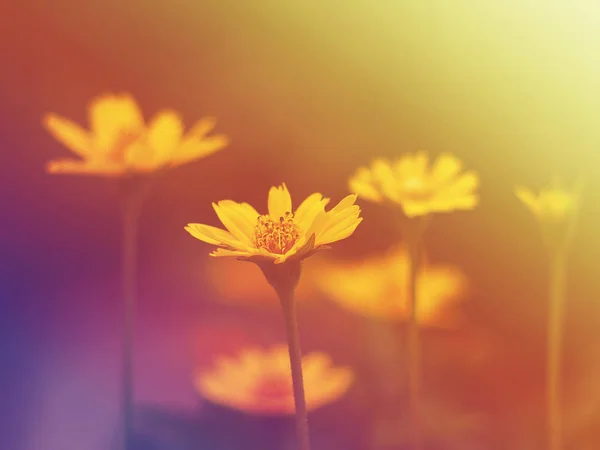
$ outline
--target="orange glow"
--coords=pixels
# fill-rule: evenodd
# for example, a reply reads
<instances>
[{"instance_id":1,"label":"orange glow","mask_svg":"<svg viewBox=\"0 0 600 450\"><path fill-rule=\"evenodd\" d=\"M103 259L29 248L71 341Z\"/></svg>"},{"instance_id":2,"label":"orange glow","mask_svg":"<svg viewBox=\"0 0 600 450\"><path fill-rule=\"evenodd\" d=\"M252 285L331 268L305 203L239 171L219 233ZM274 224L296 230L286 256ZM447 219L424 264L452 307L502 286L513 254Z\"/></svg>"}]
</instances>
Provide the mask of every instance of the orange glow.
<instances>
[{"instance_id":1,"label":"orange glow","mask_svg":"<svg viewBox=\"0 0 600 450\"><path fill-rule=\"evenodd\" d=\"M227 145L228 139L222 135L206 136L215 126L214 118L206 118L197 122L185 136L181 117L177 112L170 110L162 110L146 125L142 114L135 100L128 94L115 95L105 94L93 100L89 106L90 131L86 131L72 121L55 114L47 114L43 121L45 127L56 139L81 158L53 160L46 166L49 173L119 176L130 173L150 173L168 167L174 167L202 158L222 149Z\"/></svg>"},{"instance_id":2,"label":"orange glow","mask_svg":"<svg viewBox=\"0 0 600 450\"><path fill-rule=\"evenodd\" d=\"M218 258L205 266L205 281L210 284L215 292L217 300L228 303L251 306L279 306L279 301L274 290L264 279L259 269L253 264L242 264L231 258ZM296 301L304 302L313 300L315 291L310 273L313 272L311 264L302 269L305 276L301 277L295 293Z\"/></svg>"},{"instance_id":3,"label":"orange glow","mask_svg":"<svg viewBox=\"0 0 600 450\"><path fill-rule=\"evenodd\" d=\"M323 292L339 305L360 315L391 321L408 321L409 309L406 289L408 276L409 258L403 247L398 246L386 254L369 257L360 261L341 261L323 260L314 272L315 282ZM417 319L422 326L448 327L455 324L458 316L453 309L466 289L466 277L454 266L434 265L424 261L417 280Z\"/></svg>"},{"instance_id":4,"label":"orange glow","mask_svg":"<svg viewBox=\"0 0 600 450\"><path fill-rule=\"evenodd\" d=\"M268 350L253 348L244 349L237 358L221 356L216 360L213 368L208 371L199 371L195 378L195 386L199 393L209 401L253 414L270 415L289 415L295 412L289 356L287 346L277 346ZM326 353L314 352L302 357L306 400L308 410L313 410L338 400L347 392L352 383L354 376L349 368L332 366L330 358Z\"/></svg>"},{"instance_id":5,"label":"orange glow","mask_svg":"<svg viewBox=\"0 0 600 450\"><path fill-rule=\"evenodd\" d=\"M375 159L370 168L362 167L350 178L349 183L350 190L357 193L361 198L378 203L389 202L400 205L407 217L423 216L435 212L449 212L455 210L469 210L475 208L478 202L478 198L475 192L479 184L479 177L473 172L468 172L461 174L462 164L457 158L449 154L444 154L438 157L430 169L428 166L429 158L426 152L421 151L413 154L407 154L392 162L382 159Z\"/></svg>"},{"instance_id":6,"label":"orange glow","mask_svg":"<svg viewBox=\"0 0 600 450\"><path fill-rule=\"evenodd\" d=\"M221 247L211 253L211 256L236 256L241 259L257 261L268 261L280 264L292 259L299 260L306 258L325 245L344 239L350 236L363 219L359 218L360 208L354 204L356 195L348 195L329 211L324 210L330 200L317 193L311 195L304 200L292 214L292 201L288 188L284 184L278 187L273 187L269 190L268 201L268 215L262 216L249 203L238 203L231 200L224 200L212 205L227 231L203 224L188 224L186 230L197 239Z\"/></svg>"}]
</instances>

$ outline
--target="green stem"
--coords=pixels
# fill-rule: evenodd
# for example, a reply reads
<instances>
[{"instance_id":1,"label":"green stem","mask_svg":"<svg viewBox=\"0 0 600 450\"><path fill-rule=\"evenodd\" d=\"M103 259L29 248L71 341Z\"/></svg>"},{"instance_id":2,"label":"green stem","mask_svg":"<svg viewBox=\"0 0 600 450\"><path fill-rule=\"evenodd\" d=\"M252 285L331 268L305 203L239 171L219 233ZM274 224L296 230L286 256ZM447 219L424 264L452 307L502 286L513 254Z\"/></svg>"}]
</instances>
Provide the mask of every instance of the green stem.
<instances>
[{"instance_id":1,"label":"green stem","mask_svg":"<svg viewBox=\"0 0 600 450\"><path fill-rule=\"evenodd\" d=\"M561 391L562 378L561 373L561 359L563 335L563 326L565 298L566 274L566 261L565 253L557 250L551 257L550 286L550 299L548 320L547 367L547 415L548 450L562 450L562 444Z\"/></svg>"},{"instance_id":2,"label":"green stem","mask_svg":"<svg viewBox=\"0 0 600 450\"><path fill-rule=\"evenodd\" d=\"M408 352L408 373L409 395L410 431L410 446L411 450L420 450L422 446L421 400L421 360L420 337L417 313L417 293L416 289L420 255L420 239L416 238L413 242L408 242L409 262L408 291L408 300L410 311L408 326L408 336L407 340Z\"/></svg>"},{"instance_id":3,"label":"green stem","mask_svg":"<svg viewBox=\"0 0 600 450\"><path fill-rule=\"evenodd\" d=\"M304 389L303 376L297 318L293 288L285 292L278 291L285 318L292 378L296 415L296 426L300 450L310 450L309 433L307 411Z\"/></svg>"}]
</instances>

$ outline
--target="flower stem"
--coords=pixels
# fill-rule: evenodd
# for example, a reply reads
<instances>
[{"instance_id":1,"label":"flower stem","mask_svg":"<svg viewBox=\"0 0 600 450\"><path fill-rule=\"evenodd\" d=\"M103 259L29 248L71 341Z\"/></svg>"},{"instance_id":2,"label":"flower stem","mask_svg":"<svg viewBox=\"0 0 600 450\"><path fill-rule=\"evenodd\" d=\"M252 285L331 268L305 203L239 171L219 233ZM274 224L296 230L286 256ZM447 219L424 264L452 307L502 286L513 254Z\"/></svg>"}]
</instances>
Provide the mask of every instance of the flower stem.
<instances>
[{"instance_id":1,"label":"flower stem","mask_svg":"<svg viewBox=\"0 0 600 450\"><path fill-rule=\"evenodd\" d=\"M560 450L562 446L561 394L561 357L563 334L563 321L565 300L566 270L566 260L565 253L559 250L555 252L551 257L550 286L549 293L550 299L548 320L547 367L547 427L548 450Z\"/></svg>"},{"instance_id":2,"label":"flower stem","mask_svg":"<svg viewBox=\"0 0 600 450\"><path fill-rule=\"evenodd\" d=\"M408 242L409 264L408 289L408 300L410 311L407 342L408 350L408 373L409 395L410 433L410 446L411 450L420 450L422 446L421 401L421 360L420 337L417 313L417 294L416 290L417 280L420 258L420 241L417 237L413 242Z\"/></svg>"},{"instance_id":3,"label":"flower stem","mask_svg":"<svg viewBox=\"0 0 600 450\"><path fill-rule=\"evenodd\" d=\"M293 289L286 292L278 292L283 310L285 319L288 342L288 348L291 368L296 415L296 426L300 450L310 450L309 433L306 402L305 398L301 357L296 309Z\"/></svg>"},{"instance_id":4,"label":"flower stem","mask_svg":"<svg viewBox=\"0 0 600 450\"><path fill-rule=\"evenodd\" d=\"M121 395L123 423L123 449L128 450L133 447L134 403L134 373L133 366L136 304L135 287L135 280L137 269L137 255L138 227L144 191L134 181L123 182L122 249L122 274L123 330L122 370Z\"/></svg>"}]
</instances>

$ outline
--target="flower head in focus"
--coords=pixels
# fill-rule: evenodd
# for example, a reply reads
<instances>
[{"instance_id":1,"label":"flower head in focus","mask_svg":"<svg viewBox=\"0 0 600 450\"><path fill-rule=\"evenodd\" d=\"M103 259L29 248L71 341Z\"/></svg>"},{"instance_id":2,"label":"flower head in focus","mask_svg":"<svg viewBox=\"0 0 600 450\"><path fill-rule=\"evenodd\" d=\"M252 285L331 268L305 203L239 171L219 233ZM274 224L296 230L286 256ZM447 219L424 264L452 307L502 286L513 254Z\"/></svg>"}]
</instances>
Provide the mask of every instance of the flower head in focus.
<instances>
[{"instance_id":1,"label":"flower head in focus","mask_svg":"<svg viewBox=\"0 0 600 450\"><path fill-rule=\"evenodd\" d=\"M270 350L246 349L236 358L222 356L217 359L212 369L198 372L195 377L195 387L204 398L214 403L223 405L252 414L271 415L294 415L295 409L290 364L287 346L277 346ZM329 356L320 352L313 352L302 357L302 361L307 409L312 410L333 402L342 397L348 390L354 378L352 371L344 367L333 367Z\"/></svg>"},{"instance_id":2,"label":"flower head in focus","mask_svg":"<svg viewBox=\"0 0 600 450\"><path fill-rule=\"evenodd\" d=\"M80 159L63 159L51 161L46 168L51 173L119 176L135 173L150 173L165 168L178 166L209 155L225 147L228 143L227 137L220 135L206 136L215 127L215 120L211 118L200 119L185 135L181 117L177 112L170 110L161 110L146 124L138 105L129 94L114 95L106 94L95 98L89 105L89 116L90 130L85 130L72 121L53 113L45 115L42 122L51 135L77 155Z\"/></svg>"},{"instance_id":3,"label":"flower head in focus","mask_svg":"<svg viewBox=\"0 0 600 450\"><path fill-rule=\"evenodd\" d=\"M429 168L429 158L426 152L421 151L411 154L407 154L392 162L384 159L377 159L368 167L360 167L349 181L349 189L360 197L376 203L389 203L399 205L407 217L425 216L432 213L474 209L478 203L477 189L479 182L478 176L472 171L461 173L462 164L455 156L448 154L441 154Z\"/></svg>"},{"instance_id":4,"label":"flower head in focus","mask_svg":"<svg viewBox=\"0 0 600 450\"><path fill-rule=\"evenodd\" d=\"M235 256L241 259L262 263L271 263L280 264L290 260L299 261L309 256L319 249L330 243L344 239L351 235L362 220L359 216L360 208L354 204L357 195L348 195L329 211L324 210L330 200L317 193L310 195L294 211L290 194L285 184L270 189L268 197L268 214L261 215L249 203L240 203L230 200L224 200L212 205L215 212L227 230L201 224L189 223L185 229L197 239L220 247L210 256Z\"/></svg>"},{"instance_id":5,"label":"flower head in focus","mask_svg":"<svg viewBox=\"0 0 600 450\"><path fill-rule=\"evenodd\" d=\"M408 321L410 311L407 288L409 273L409 256L403 247L398 247L384 255L372 256L356 262L347 262L322 261L314 272L315 282L321 291L341 306L360 315L388 321ZM455 314L452 308L466 289L466 278L459 270L451 266L432 265L424 262L417 278L417 322L424 326L445 327L454 325Z\"/></svg>"}]
</instances>

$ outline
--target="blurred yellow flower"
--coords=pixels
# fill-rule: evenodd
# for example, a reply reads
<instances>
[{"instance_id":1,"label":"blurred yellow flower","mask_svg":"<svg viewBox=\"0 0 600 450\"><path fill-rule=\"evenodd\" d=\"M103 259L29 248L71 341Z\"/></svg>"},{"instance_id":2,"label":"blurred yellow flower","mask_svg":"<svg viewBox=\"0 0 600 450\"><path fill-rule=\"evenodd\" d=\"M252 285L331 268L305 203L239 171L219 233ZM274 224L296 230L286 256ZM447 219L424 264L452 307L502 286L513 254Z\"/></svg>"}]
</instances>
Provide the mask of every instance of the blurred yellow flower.
<instances>
[{"instance_id":1,"label":"blurred yellow flower","mask_svg":"<svg viewBox=\"0 0 600 450\"><path fill-rule=\"evenodd\" d=\"M420 151L412 154L407 154L392 162L384 159L377 159L372 163L370 168L364 167L359 168L349 181L349 187L351 191L357 193L359 197L378 203L390 203L400 205L406 216L411 217L423 216L437 212L450 212L456 210L472 210L478 205L478 197L476 192L479 182L478 176L472 171L461 173L462 164L455 156L448 154L441 154L429 169L429 158L426 152Z\"/></svg>"},{"instance_id":2,"label":"blurred yellow flower","mask_svg":"<svg viewBox=\"0 0 600 450\"><path fill-rule=\"evenodd\" d=\"M271 188L268 197L268 214L262 216L249 203L240 203L230 200L224 200L213 204L216 214L228 231L202 224L190 224L185 228L191 235L200 240L220 247L209 255L214 256L235 256L242 259L258 262L272 262L280 264L290 260L300 260L309 256L327 244L344 239L350 236L362 220L359 216L360 208L354 204L357 195L348 195L329 211L324 210L330 200L317 193L313 194L306 198L293 213L291 196L285 184L280 186Z\"/></svg>"},{"instance_id":3,"label":"blurred yellow flower","mask_svg":"<svg viewBox=\"0 0 600 450\"><path fill-rule=\"evenodd\" d=\"M89 106L90 131L85 130L75 123L56 114L47 114L43 119L44 126L55 138L77 155L81 159L63 159L51 161L46 168L51 173L61 173L112 176L119 176L131 173L149 173L164 168L178 166L209 155L225 147L229 140L223 135L206 136L215 127L215 120L211 118L200 119L185 135L181 117L177 112L170 110L162 110L146 125L142 114L135 100L128 94L113 95L105 94L94 99Z\"/></svg>"},{"instance_id":4,"label":"blurred yellow flower","mask_svg":"<svg viewBox=\"0 0 600 450\"><path fill-rule=\"evenodd\" d=\"M314 271L315 282L319 288L335 302L347 309L364 316L391 321L408 321L410 312L408 294L409 256L403 247L399 246L382 255L368 257L360 261L335 262L323 260ZM417 277L417 322L424 326L448 327L454 324L455 316L451 308L466 290L466 278L457 268L450 266L431 265L424 261Z\"/></svg>"},{"instance_id":5,"label":"blurred yellow flower","mask_svg":"<svg viewBox=\"0 0 600 450\"><path fill-rule=\"evenodd\" d=\"M198 372L195 377L195 386L198 392L209 401L253 414L270 415L293 415L295 411L290 362L287 346L277 346L269 350L250 348L243 351L238 358L220 356L211 370ZM346 393L352 383L354 376L350 368L340 367L333 367L329 356L320 352L314 352L302 357L302 362L307 409L312 410L336 401Z\"/></svg>"},{"instance_id":6,"label":"blurred yellow flower","mask_svg":"<svg viewBox=\"0 0 600 450\"><path fill-rule=\"evenodd\" d=\"M233 258L219 258L204 268L205 282L212 285L217 300L227 303L252 306L279 306L279 301L276 293L269 284L264 282L257 267L253 264L241 264ZM301 302L313 300L314 288L310 274L311 266L302 269L309 276L301 277L295 293L295 299Z\"/></svg>"},{"instance_id":7,"label":"blurred yellow flower","mask_svg":"<svg viewBox=\"0 0 600 450\"><path fill-rule=\"evenodd\" d=\"M578 193L557 187L549 187L541 190L537 195L527 188L521 187L516 187L515 192L516 196L526 205L539 220L546 222L560 222L570 217L577 212L579 197Z\"/></svg>"}]
</instances>

